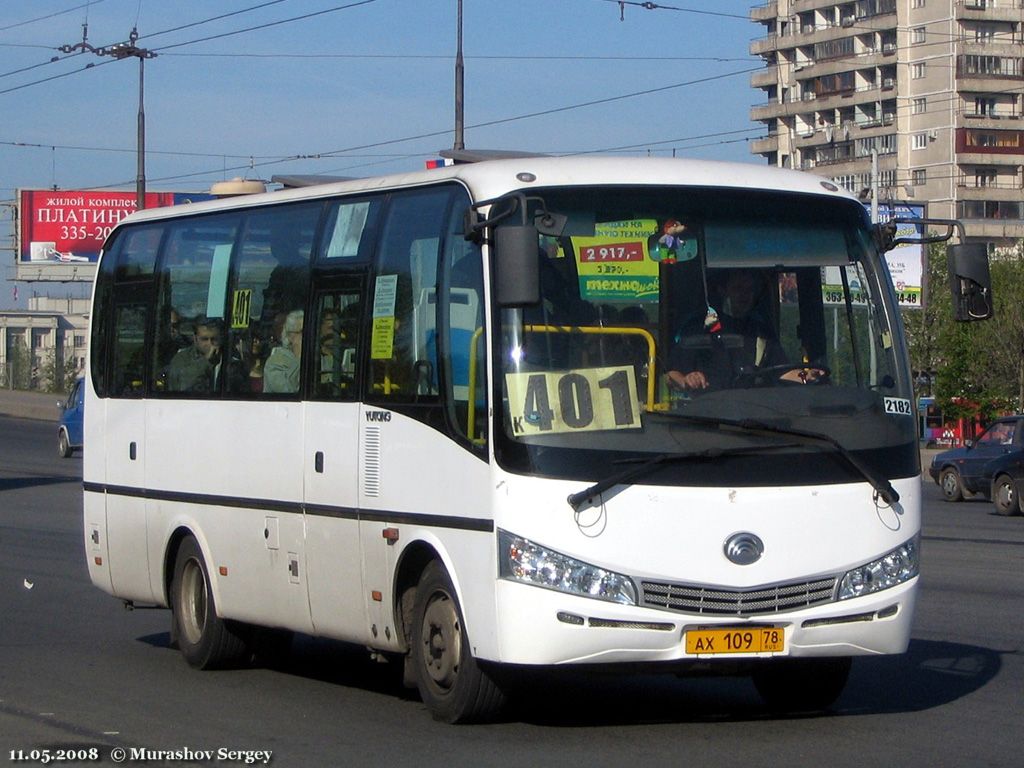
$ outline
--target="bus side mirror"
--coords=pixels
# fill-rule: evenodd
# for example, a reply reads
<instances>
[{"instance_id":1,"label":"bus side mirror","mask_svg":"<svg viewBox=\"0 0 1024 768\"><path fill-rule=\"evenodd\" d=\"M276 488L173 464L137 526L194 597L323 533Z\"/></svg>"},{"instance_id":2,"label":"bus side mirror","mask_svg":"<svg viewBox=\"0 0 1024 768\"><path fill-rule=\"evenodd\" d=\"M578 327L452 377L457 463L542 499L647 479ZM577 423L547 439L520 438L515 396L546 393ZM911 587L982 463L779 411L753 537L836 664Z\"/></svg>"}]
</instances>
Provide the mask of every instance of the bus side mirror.
<instances>
[{"instance_id":1,"label":"bus side mirror","mask_svg":"<svg viewBox=\"0 0 1024 768\"><path fill-rule=\"evenodd\" d=\"M496 297L500 307L513 307L536 304L540 301L538 231L534 225L508 224L501 224L494 229L494 250L496 257Z\"/></svg>"},{"instance_id":2,"label":"bus side mirror","mask_svg":"<svg viewBox=\"0 0 1024 768\"><path fill-rule=\"evenodd\" d=\"M950 284L952 295L954 316L957 321L966 322L988 319L992 316L993 310L988 256L985 244L971 243L948 246Z\"/></svg>"}]
</instances>

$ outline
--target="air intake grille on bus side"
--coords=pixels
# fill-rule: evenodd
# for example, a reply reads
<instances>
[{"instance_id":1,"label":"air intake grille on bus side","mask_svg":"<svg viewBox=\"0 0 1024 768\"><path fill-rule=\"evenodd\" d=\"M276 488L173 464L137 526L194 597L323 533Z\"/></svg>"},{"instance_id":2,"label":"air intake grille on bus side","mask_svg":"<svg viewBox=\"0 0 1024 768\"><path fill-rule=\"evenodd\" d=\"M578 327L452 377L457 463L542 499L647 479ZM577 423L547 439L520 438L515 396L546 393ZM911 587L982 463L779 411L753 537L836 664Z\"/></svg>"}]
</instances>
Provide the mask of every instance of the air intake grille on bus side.
<instances>
[{"instance_id":1,"label":"air intake grille on bus side","mask_svg":"<svg viewBox=\"0 0 1024 768\"><path fill-rule=\"evenodd\" d=\"M745 616L777 613L832 602L836 580L835 576L812 581L781 584L745 590L732 590L706 587L698 585L642 582L642 605L686 613Z\"/></svg>"}]
</instances>

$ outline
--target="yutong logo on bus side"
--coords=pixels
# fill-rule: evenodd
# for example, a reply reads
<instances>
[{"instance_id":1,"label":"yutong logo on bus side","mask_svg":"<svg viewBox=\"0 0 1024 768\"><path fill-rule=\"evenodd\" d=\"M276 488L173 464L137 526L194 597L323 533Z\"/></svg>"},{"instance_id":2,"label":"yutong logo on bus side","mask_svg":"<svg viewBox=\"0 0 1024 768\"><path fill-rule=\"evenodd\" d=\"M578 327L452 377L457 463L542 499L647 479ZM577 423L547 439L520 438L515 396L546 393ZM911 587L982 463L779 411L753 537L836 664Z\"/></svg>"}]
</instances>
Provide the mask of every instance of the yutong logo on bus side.
<instances>
[{"instance_id":1,"label":"yutong logo on bus side","mask_svg":"<svg viewBox=\"0 0 1024 768\"><path fill-rule=\"evenodd\" d=\"M367 422L390 422L392 413L388 411L366 411L365 415Z\"/></svg>"}]
</instances>

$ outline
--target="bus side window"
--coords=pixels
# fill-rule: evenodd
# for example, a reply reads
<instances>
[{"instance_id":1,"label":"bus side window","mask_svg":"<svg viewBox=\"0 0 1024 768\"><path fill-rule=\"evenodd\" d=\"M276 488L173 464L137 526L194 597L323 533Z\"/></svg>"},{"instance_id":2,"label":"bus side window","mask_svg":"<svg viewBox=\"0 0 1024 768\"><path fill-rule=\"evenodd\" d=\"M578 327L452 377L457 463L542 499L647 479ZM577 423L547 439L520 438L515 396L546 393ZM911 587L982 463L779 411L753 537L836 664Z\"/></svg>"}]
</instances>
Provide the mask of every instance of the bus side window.
<instances>
[{"instance_id":1,"label":"bus side window","mask_svg":"<svg viewBox=\"0 0 1024 768\"><path fill-rule=\"evenodd\" d=\"M192 395L215 396L227 369L224 344L224 323L231 252L241 219L240 213L176 221L169 228L158 274L157 339L171 338L182 328L190 335L171 345L153 344L154 392L179 392Z\"/></svg>"},{"instance_id":2,"label":"bus side window","mask_svg":"<svg viewBox=\"0 0 1024 768\"><path fill-rule=\"evenodd\" d=\"M104 257L103 267L97 279L97 318L93 331L93 366L102 365L103 360L109 360L108 379L96 387L98 392L116 397L140 397L145 391L146 338L148 309L152 303L154 270L164 227L158 224L124 229ZM94 379L104 378L97 374Z\"/></svg>"},{"instance_id":3,"label":"bus side window","mask_svg":"<svg viewBox=\"0 0 1024 768\"><path fill-rule=\"evenodd\" d=\"M145 335L148 302L137 303L132 300L125 304L115 298L114 323L114 338L112 368L113 376L110 388L110 394L115 397L141 397L144 391Z\"/></svg>"},{"instance_id":4,"label":"bus side window","mask_svg":"<svg viewBox=\"0 0 1024 768\"><path fill-rule=\"evenodd\" d=\"M256 395L264 391L264 367L274 348L285 341L281 336L284 318L292 311L305 310L308 291L312 246L321 209L320 203L301 203L254 211L246 216L241 240L234 260L233 281L229 297L229 335L225 353L227 358L226 387L229 395L242 396Z\"/></svg>"},{"instance_id":5,"label":"bus side window","mask_svg":"<svg viewBox=\"0 0 1024 768\"><path fill-rule=\"evenodd\" d=\"M362 292L358 285L349 290L332 291L319 294L317 301L317 325L315 355L315 395L319 398L342 400L354 400L357 396L356 382L359 359L359 341L361 324Z\"/></svg>"},{"instance_id":6,"label":"bus side window","mask_svg":"<svg viewBox=\"0 0 1024 768\"><path fill-rule=\"evenodd\" d=\"M394 195L384 221L372 298L371 355L369 397L408 402L437 401L436 301L437 263L446 210L452 192L448 188Z\"/></svg>"}]
</instances>

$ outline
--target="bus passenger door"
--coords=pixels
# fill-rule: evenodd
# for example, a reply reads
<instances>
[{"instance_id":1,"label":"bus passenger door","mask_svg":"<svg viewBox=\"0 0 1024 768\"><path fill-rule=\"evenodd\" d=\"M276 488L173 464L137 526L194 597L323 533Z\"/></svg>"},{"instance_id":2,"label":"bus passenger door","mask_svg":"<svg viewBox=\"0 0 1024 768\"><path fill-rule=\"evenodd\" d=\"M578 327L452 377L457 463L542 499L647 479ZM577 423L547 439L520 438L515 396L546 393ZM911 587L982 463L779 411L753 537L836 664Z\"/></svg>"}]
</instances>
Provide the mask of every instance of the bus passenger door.
<instances>
[{"instance_id":1,"label":"bus passenger door","mask_svg":"<svg viewBox=\"0 0 1024 768\"><path fill-rule=\"evenodd\" d=\"M310 608L316 634L357 642L369 641L360 555L357 482L358 470L359 413L358 391L363 309L363 276L347 275L322 284L316 295L314 310L311 352L306 358L311 370L311 394L305 405L305 444L304 467L306 516L306 551Z\"/></svg>"},{"instance_id":2,"label":"bus passenger door","mask_svg":"<svg viewBox=\"0 0 1024 768\"><path fill-rule=\"evenodd\" d=\"M112 587L117 597L140 602L154 602L147 554L147 532L144 495L147 446L144 389L145 348L147 306L151 300L148 290L135 288L124 291L115 304L110 386L111 399L108 403L104 428L106 444L106 483L127 491L106 494L107 541Z\"/></svg>"}]
</instances>

